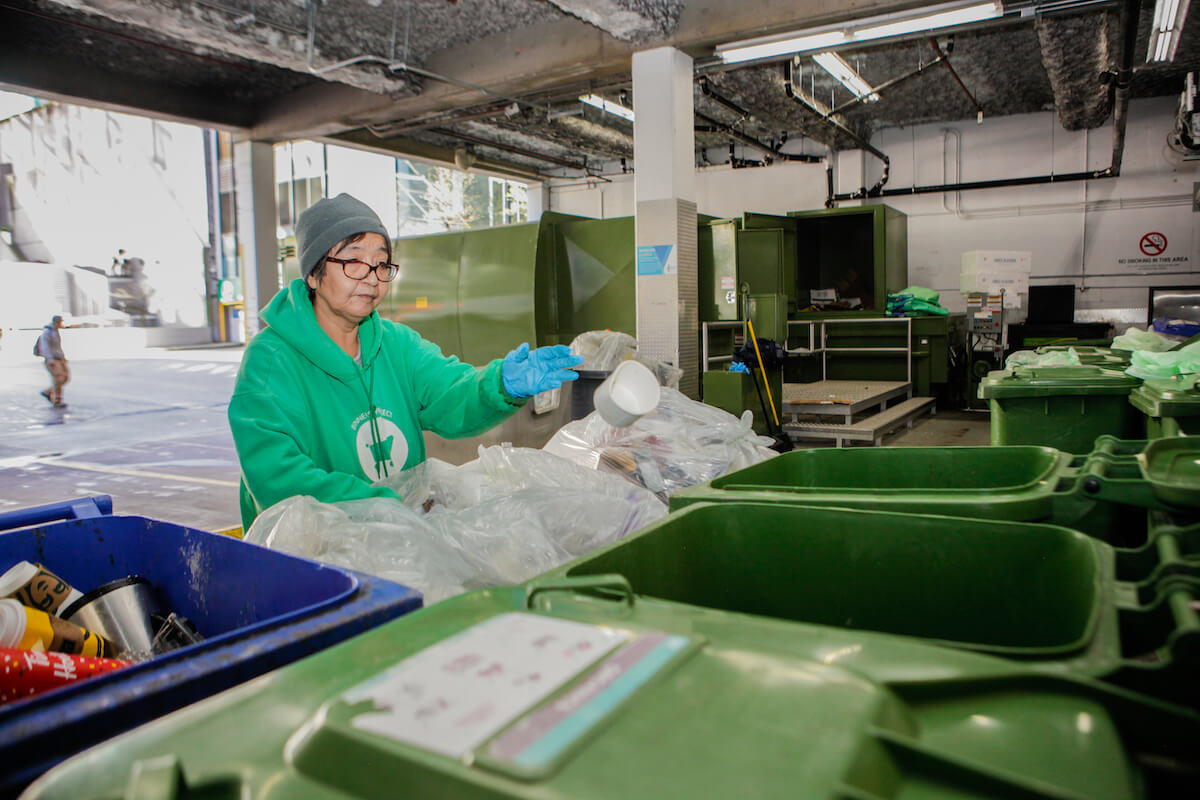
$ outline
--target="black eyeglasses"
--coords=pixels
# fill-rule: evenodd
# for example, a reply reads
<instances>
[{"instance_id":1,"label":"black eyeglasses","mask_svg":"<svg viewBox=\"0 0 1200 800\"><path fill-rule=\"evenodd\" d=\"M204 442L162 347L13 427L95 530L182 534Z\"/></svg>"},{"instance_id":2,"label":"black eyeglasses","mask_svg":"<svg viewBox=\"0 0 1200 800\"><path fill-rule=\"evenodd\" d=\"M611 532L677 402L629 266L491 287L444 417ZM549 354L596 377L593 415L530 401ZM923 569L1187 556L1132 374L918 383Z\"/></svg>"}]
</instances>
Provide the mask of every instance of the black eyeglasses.
<instances>
[{"instance_id":1,"label":"black eyeglasses","mask_svg":"<svg viewBox=\"0 0 1200 800\"><path fill-rule=\"evenodd\" d=\"M358 280L366 278L369 273L374 270L378 279L382 282L392 281L399 269L399 265L383 262L373 265L358 259L344 259L333 257L326 257L326 261L337 263L341 265L345 275L351 279Z\"/></svg>"}]
</instances>

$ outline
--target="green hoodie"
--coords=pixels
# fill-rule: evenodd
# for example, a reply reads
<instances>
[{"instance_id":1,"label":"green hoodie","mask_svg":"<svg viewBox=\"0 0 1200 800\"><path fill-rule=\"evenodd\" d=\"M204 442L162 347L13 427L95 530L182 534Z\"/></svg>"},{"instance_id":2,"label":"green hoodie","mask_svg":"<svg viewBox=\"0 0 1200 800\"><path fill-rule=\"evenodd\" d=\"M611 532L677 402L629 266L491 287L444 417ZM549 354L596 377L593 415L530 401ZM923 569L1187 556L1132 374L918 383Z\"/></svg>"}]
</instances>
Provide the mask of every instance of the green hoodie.
<instances>
[{"instance_id":1,"label":"green hoodie","mask_svg":"<svg viewBox=\"0 0 1200 800\"><path fill-rule=\"evenodd\" d=\"M361 367L319 328L304 281L298 278L275 296L261 315L268 326L248 344L227 413L241 466L240 508L243 525L247 530L257 515L281 499L304 494L323 502L378 497L399 497L392 489L373 486L371 482L419 464L426 458L422 429L450 438L477 435L497 425L524 404L503 390L500 359L480 369L443 355L439 348L406 326L382 319L375 311L360 324Z\"/></svg>"}]
</instances>

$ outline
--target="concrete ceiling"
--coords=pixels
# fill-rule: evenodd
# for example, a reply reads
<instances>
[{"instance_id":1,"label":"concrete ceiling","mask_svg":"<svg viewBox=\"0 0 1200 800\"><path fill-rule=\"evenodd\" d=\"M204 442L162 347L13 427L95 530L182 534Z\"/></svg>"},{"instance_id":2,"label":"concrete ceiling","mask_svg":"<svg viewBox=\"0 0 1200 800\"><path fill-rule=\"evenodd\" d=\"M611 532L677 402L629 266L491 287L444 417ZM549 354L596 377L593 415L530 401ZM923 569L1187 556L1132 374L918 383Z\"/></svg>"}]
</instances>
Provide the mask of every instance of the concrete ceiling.
<instances>
[{"instance_id":1,"label":"concrete ceiling","mask_svg":"<svg viewBox=\"0 0 1200 800\"><path fill-rule=\"evenodd\" d=\"M852 95L807 57L797 60L792 87L809 105L798 104L785 92L785 65L778 62L725 70L714 66L714 45L912 7L912 0L759 0L480 0L0 0L0 85L28 93L220 126L263 139L329 138L432 159L465 163L526 176L566 176L612 172L633 158L632 124L578 103L579 94L594 93L631 103L631 53L651 46L674 45L697 58L698 149L761 142L766 149L846 148L882 127L960 120L1054 109L1067 130L1099 127L1112 116L1112 92L1104 74L1116 71L1121 39L1118 3L1099 3L1022 16L932 39L918 38L840 51L873 87L910 74L881 93L881 101L845 107L830 122L819 115L852 99ZM1174 63L1150 66L1144 62L1154 2L1143 0L1139 12L1131 96L1177 95L1186 72L1200 69L1200 3L1194 3Z\"/></svg>"}]
</instances>

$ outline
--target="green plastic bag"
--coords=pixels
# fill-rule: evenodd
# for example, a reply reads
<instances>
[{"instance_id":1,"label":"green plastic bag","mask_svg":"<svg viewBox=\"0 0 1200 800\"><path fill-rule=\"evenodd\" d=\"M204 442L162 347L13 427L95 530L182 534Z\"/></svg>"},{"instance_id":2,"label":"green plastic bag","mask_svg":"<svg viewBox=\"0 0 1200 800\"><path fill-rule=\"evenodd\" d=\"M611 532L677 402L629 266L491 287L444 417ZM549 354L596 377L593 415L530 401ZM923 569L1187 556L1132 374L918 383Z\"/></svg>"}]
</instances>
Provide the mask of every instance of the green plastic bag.
<instances>
[{"instance_id":1,"label":"green plastic bag","mask_svg":"<svg viewBox=\"0 0 1200 800\"><path fill-rule=\"evenodd\" d=\"M898 293L904 295L909 295L919 300L935 304L939 303L940 296L937 291L923 287L917 286L910 286Z\"/></svg>"},{"instance_id":2,"label":"green plastic bag","mask_svg":"<svg viewBox=\"0 0 1200 800\"><path fill-rule=\"evenodd\" d=\"M1112 344L1113 349L1137 352L1141 351L1160 352L1169 350L1175 343L1154 331L1143 330L1136 327L1131 327L1121 335L1114 338Z\"/></svg>"},{"instance_id":3,"label":"green plastic bag","mask_svg":"<svg viewBox=\"0 0 1200 800\"><path fill-rule=\"evenodd\" d=\"M1131 365L1125 370L1126 374L1142 379L1159 378L1170 378L1176 375L1200 373L1200 349L1192 348L1187 350L1168 352L1136 351L1131 354Z\"/></svg>"}]
</instances>

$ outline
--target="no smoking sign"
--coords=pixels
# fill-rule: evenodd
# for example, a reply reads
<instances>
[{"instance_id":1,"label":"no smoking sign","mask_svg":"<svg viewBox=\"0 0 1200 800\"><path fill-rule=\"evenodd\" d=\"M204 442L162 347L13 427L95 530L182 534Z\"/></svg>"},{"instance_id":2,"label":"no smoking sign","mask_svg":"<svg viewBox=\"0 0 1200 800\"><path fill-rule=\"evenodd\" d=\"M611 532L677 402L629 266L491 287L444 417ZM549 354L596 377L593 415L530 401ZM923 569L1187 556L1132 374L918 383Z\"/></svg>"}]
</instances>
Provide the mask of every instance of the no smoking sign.
<instances>
[{"instance_id":1,"label":"no smoking sign","mask_svg":"<svg viewBox=\"0 0 1200 800\"><path fill-rule=\"evenodd\" d=\"M1144 255L1149 256L1159 256L1167 249L1168 241L1164 234L1156 232L1151 232L1143 235L1140 240L1139 244L1139 248Z\"/></svg>"}]
</instances>

